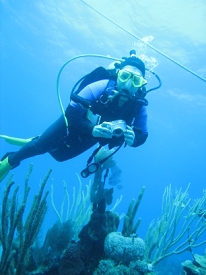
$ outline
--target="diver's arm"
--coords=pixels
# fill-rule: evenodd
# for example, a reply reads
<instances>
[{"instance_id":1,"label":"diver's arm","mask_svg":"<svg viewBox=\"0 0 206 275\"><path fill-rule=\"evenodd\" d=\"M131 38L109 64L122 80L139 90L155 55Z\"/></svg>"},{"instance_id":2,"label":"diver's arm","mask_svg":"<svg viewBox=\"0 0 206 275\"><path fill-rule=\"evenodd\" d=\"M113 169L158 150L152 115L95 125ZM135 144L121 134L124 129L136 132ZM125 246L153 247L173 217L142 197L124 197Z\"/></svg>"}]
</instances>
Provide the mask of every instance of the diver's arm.
<instances>
[{"instance_id":1,"label":"diver's arm","mask_svg":"<svg viewBox=\"0 0 206 275\"><path fill-rule=\"evenodd\" d=\"M69 131L70 133L71 131L74 135L76 132L84 134L92 134L92 131L95 125L88 119L87 120L86 113L88 113L84 110L78 109L70 105L69 105L66 110L66 114L65 112L68 121Z\"/></svg>"},{"instance_id":2,"label":"diver's arm","mask_svg":"<svg viewBox=\"0 0 206 275\"><path fill-rule=\"evenodd\" d=\"M137 147L143 144L146 140L148 136L147 123L147 111L145 106L142 106L142 107L139 112L139 113L136 117L134 121L133 130L135 134L135 137L134 142L132 145L132 147Z\"/></svg>"}]
</instances>

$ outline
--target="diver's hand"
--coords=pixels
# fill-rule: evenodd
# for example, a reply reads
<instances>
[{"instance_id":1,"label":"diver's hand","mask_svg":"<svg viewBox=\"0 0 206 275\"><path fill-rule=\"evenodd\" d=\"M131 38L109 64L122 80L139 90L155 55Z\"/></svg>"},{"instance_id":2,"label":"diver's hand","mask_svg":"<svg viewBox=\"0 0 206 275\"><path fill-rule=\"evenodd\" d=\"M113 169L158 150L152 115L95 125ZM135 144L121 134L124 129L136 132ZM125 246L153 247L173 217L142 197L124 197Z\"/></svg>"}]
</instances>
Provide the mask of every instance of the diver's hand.
<instances>
[{"instance_id":1,"label":"diver's hand","mask_svg":"<svg viewBox=\"0 0 206 275\"><path fill-rule=\"evenodd\" d=\"M93 128L92 135L95 137L110 138L112 138L112 132L109 126L111 124L108 122L104 122L101 124L97 125Z\"/></svg>"},{"instance_id":2,"label":"diver's hand","mask_svg":"<svg viewBox=\"0 0 206 275\"><path fill-rule=\"evenodd\" d=\"M127 125L127 128L125 132L124 133L124 138L127 145L132 146L134 142L135 136L135 134L133 130L130 126Z\"/></svg>"}]
</instances>

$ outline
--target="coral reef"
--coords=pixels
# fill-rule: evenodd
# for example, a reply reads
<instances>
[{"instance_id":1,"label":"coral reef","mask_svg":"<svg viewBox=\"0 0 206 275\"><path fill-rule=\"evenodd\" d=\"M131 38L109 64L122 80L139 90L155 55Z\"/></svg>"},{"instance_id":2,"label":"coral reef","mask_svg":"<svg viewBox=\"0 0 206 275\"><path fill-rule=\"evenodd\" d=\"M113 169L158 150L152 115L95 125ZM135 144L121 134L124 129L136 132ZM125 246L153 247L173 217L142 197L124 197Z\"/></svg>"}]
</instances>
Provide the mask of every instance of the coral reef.
<instances>
[{"instance_id":1,"label":"coral reef","mask_svg":"<svg viewBox=\"0 0 206 275\"><path fill-rule=\"evenodd\" d=\"M79 234L79 243L81 248L82 258L84 262L85 266L84 270L85 274L91 274L99 264L99 260L104 257L104 241L106 237L110 232L117 231L119 224L119 216L115 213L110 211L106 211L106 206L112 204L113 194L113 188L107 189L105 187L105 181L108 176L109 168L113 166L114 162L110 159L101 166L95 174L92 186L90 195L90 199L92 204L92 214L90 220L82 229ZM108 153L104 149L99 151L97 158L102 157L102 153L104 155Z\"/></svg>"},{"instance_id":2,"label":"coral reef","mask_svg":"<svg viewBox=\"0 0 206 275\"><path fill-rule=\"evenodd\" d=\"M206 200L206 190L203 190L203 197L196 200L191 205L191 200L189 197L188 191L190 186L189 184L187 188L183 193L181 189L174 194L172 191L171 185L166 188L163 195L162 206L162 215L155 225L154 220L150 225L146 237L145 241L146 247L145 258L147 262L150 262L154 265L165 258L170 256L174 254L178 254L182 253L187 250L191 250L193 247L197 247L202 245L206 243L206 240L198 242L199 238L206 232L206 220L204 216L206 213L206 209L204 208Z\"/></svg>"},{"instance_id":3,"label":"coral reef","mask_svg":"<svg viewBox=\"0 0 206 275\"><path fill-rule=\"evenodd\" d=\"M179 255L173 255L173 256L166 258L161 261L156 265L155 266L155 272L160 275L165 275L163 274L172 275L182 275L182 271L181 260L182 257L179 257Z\"/></svg>"},{"instance_id":4,"label":"coral reef","mask_svg":"<svg viewBox=\"0 0 206 275\"><path fill-rule=\"evenodd\" d=\"M182 263L183 269L183 273L181 274L190 275L206 275L206 252L203 256L196 254L193 255L193 261L188 260Z\"/></svg>"},{"instance_id":5,"label":"coral reef","mask_svg":"<svg viewBox=\"0 0 206 275\"><path fill-rule=\"evenodd\" d=\"M35 260L37 271L39 266L41 271L44 270L43 274L45 274L45 271L52 270L59 265L59 262L63 252L68 246L71 242L73 235L73 226L71 222L71 221L62 222L58 221L47 231L47 232L44 243L42 247L36 247L36 248L33 252L33 257Z\"/></svg>"},{"instance_id":6,"label":"coral reef","mask_svg":"<svg viewBox=\"0 0 206 275\"><path fill-rule=\"evenodd\" d=\"M11 192L11 189L15 182L10 178L5 189L2 203L1 216L0 239L2 247L1 259L0 266L0 274L13 275L15 269L15 275L23 275L28 267L30 263L30 258L32 246L38 234L44 219L47 207L46 199L48 194L47 191L43 197L44 188L51 172L51 170L49 170L42 183L40 187L39 193L34 197L32 205L24 223L23 216L27 202L29 192L30 188L28 184L29 178L32 171L32 165L31 165L28 173L25 180L23 200L18 205L17 193L18 195L19 186L17 186L11 195L11 199L9 196Z\"/></svg>"},{"instance_id":7,"label":"coral reef","mask_svg":"<svg viewBox=\"0 0 206 275\"><path fill-rule=\"evenodd\" d=\"M82 260L81 259L81 250L79 244L73 243L75 244L70 244L65 251L60 261L58 271L59 271L59 275L68 275L66 274L73 275L79 275L80 273L84 268L84 264Z\"/></svg>"},{"instance_id":8,"label":"coral reef","mask_svg":"<svg viewBox=\"0 0 206 275\"><path fill-rule=\"evenodd\" d=\"M141 275L145 274L152 275L157 275L151 270L153 270L151 265L143 261L133 261L127 266L122 264L118 264L118 266L113 260L107 259L109 260L101 260L99 263L98 268L94 271L93 275L118 275L122 274L127 275Z\"/></svg>"},{"instance_id":9,"label":"coral reef","mask_svg":"<svg viewBox=\"0 0 206 275\"><path fill-rule=\"evenodd\" d=\"M35 274L56 274L60 275L69 274L73 275L80 274L88 275L93 274L93 272L98 265L100 260L105 257L104 248L104 241L106 237L110 232L117 231L119 224L119 216L112 211L107 211L106 207L112 203L113 195L113 188L107 189L105 187L105 182L108 176L108 168L114 164L111 160L106 162L105 162L95 174L91 188L87 188L87 192L86 195L81 196L82 192L81 184L77 198L73 192L73 200L70 208L69 197L66 185L64 185L65 189L65 195L68 207L66 218L70 217L71 221L68 225L69 232L75 230L75 234L79 235L71 244L71 240L67 239L62 242L64 238L60 233L62 232L61 228L63 224L63 207L65 202L63 199L61 210L59 213L55 206L52 193L51 195L53 207L59 219L58 223L53 226L49 231L40 254L43 260L39 263L38 269L32 271L29 275ZM86 203L85 203L88 198L88 192L90 196L91 205L87 207L92 210L89 221L84 225L80 222L77 223L83 227L79 230L79 227L72 224L80 219L81 222L88 211L85 212ZM58 244L59 241L66 246L64 251L60 250L64 247ZM55 238L52 245L52 238L53 234L56 234ZM113 211L121 200L121 198L113 208Z\"/></svg>"},{"instance_id":10,"label":"coral reef","mask_svg":"<svg viewBox=\"0 0 206 275\"><path fill-rule=\"evenodd\" d=\"M53 227L48 230L46 236L42 250L47 250L48 252L49 248L51 251L55 251L55 253L61 255L62 251L68 246L72 239L73 233L73 228L72 223L71 221L67 221L62 223L59 221L57 221L53 226Z\"/></svg>"},{"instance_id":11,"label":"coral reef","mask_svg":"<svg viewBox=\"0 0 206 275\"><path fill-rule=\"evenodd\" d=\"M86 191L85 193L82 189L82 183L80 178L78 174L76 174L78 179L79 184L79 188L77 193L76 195L76 190L74 186L73 189L72 199L71 199L68 191L66 182L65 181L63 182L64 188L64 197L62 201L61 208L60 212L57 209L54 202L54 188L52 183L51 188L51 200L52 206L57 216L60 223L66 222L70 220L72 220L73 230L73 238L74 240L78 240L78 236L79 232L85 223L86 224L89 220L90 216L92 212L92 204L89 202L90 198L91 187L91 183L90 181L88 185L86 185ZM66 214L64 216L64 210L66 210Z\"/></svg>"},{"instance_id":12,"label":"coral reef","mask_svg":"<svg viewBox=\"0 0 206 275\"><path fill-rule=\"evenodd\" d=\"M119 223L119 218L117 214L105 210L105 201L100 201L97 205L92 214L90 220L87 225L83 227L79 234L79 242L81 249L82 254L82 258L85 264L85 268L86 272L85 274L92 274L91 272L97 267L100 259L104 257L104 241L106 237L109 233L117 230Z\"/></svg>"},{"instance_id":13,"label":"coral reef","mask_svg":"<svg viewBox=\"0 0 206 275\"><path fill-rule=\"evenodd\" d=\"M133 225L134 223L134 219L138 210L140 204L145 191L145 187L143 186L136 202L135 204L135 199L132 199L128 209L127 213L124 217L124 223L122 233L122 235L128 237L132 235L132 234L136 234L136 232L141 222L141 218L140 220L139 218L135 225Z\"/></svg>"},{"instance_id":14,"label":"coral reef","mask_svg":"<svg viewBox=\"0 0 206 275\"><path fill-rule=\"evenodd\" d=\"M108 184L112 186L116 186L119 189L123 188L122 187L121 183L120 185L121 181L121 175L122 171L121 170L117 165L116 163L110 168L110 172L108 176Z\"/></svg>"},{"instance_id":15,"label":"coral reef","mask_svg":"<svg viewBox=\"0 0 206 275\"><path fill-rule=\"evenodd\" d=\"M115 168L115 162L110 158L100 166L99 170L95 173L93 182L86 186L86 194L82 189L81 181L78 176L80 186L77 196L73 188L73 199L70 200L66 184L64 182L65 197L62 203L61 210L57 211L54 202L52 186L51 198L53 207L58 217L58 221L48 230L43 245L39 245L37 236L45 216L47 205L46 201L48 193L43 194L45 186L51 172L50 170L41 184L39 193L35 196L30 210L26 218L23 218L30 188L28 182L32 170L31 166L25 181L23 199L18 204L18 185L11 194L14 183L11 178L6 185L1 206L0 240L2 248L0 267L0 274L15 275L92 275L111 275L119 274L130 275L141 275L146 274L155 275L154 267L160 262L164 263L164 259L174 254L178 254L188 250L192 253L193 260L182 263L183 269L183 274L206 274L206 256L193 254L192 249L206 243L204 238L200 241L206 231L206 190L203 191L203 197L192 202L188 195L189 186L184 192L180 190L173 193L170 185L164 191L162 203L162 215L157 221L150 224L145 241L138 237L136 233L142 219L135 220L136 215L144 194L145 189L143 185L137 200L132 199L124 219L122 233L117 232L120 220L120 216L114 211L121 201L122 195L109 212L107 208L113 202L113 188L105 189L105 183L109 176L109 172L112 166L116 172L111 180L115 186L119 179L119 171ZM97 156L101 158L101 149ZM109 153L103 150L103 156ZM63 214L66 207L66 216Z\"/></svg>"},{"instance_id":16,"label":"coral reef","mask_svg":"<svg viewBox=\"0 0 206 275\"><path fill-rule=\"evenodd\" d=\"M118 264L120 263L128 265L131 261L138 260L142 260L144 256L145 249L145 245L143 240L141 238L129 237L125 237L119 232L113 232L108 234L105 240L104 245L104 249L105 253L108 258L113 260Z\"/></svg>"}]
</instances>

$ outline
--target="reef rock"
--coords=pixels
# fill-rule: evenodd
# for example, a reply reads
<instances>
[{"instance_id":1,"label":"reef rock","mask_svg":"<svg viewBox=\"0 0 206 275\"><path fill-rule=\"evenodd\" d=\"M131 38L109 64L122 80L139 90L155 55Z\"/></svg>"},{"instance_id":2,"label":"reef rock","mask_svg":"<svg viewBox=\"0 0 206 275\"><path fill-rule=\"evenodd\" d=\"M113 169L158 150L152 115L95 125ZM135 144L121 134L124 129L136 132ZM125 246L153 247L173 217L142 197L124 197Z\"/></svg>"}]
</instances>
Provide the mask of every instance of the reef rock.
<instances>
[{"instance_id":1,"label":"reef rock","mask_svg":"<svg viewBox=\"0 0 206 275\"><path fill-rule=\"evenodd\" d=\"M145 245L144 241L140 238L132 237L125 237L119 232L113 232L108 234L105 240L104 245L104 250L107 257L113 260L117 263L128 264L132 261L137 260L142 260L144 256L145 249Z\"/></svg>"},{"instance_id":2,"label":"reef rock","mask_svg":"<svg viewBox=\"0 0 206 275\"><path fill-rule=\"evenodd\" d=\"M192 257L194 257L194 261L193 262L189 260L186 261L182 263L183 269L183 274L192 275L197 275L195 274L202 275L206 275L206 255L201 256L201 255L196 254Z\"/></svg>"},{"instance_id":3,"label":"reef rock","mask_svg":"<svg viewBox=\"0 0 206 275\"><path fill-rule=\"evenodd\" d=\"M59 271L58 269L60 275L79 275L79 274L84 268L84 264L82 260L81 259L81 251L79 245L80 244L75 243L74 244L70 244L65 251L60 261L59 267Z\"/></svg>"},{"instance_id":4,"label":"reef rock","mask_svg":"<svg viewBox=\"0 0 206 275\"><path fill-rule=\"evenodd\" d=\"M203 256L196 254L194 256L194 263L198 266L202 267L206 269L206 255Z\"/></svg>"}]
</instances>

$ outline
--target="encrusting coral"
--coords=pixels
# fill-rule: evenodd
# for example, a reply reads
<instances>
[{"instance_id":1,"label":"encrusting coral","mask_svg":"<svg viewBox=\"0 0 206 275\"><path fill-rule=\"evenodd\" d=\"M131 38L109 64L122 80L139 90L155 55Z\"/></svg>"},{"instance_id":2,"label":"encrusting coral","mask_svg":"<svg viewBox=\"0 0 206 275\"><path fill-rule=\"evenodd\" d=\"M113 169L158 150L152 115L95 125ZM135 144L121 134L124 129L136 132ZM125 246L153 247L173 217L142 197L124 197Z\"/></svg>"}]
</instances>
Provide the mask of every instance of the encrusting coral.
<instances>
[{"instance_id":1,"label":"encrusting coral","mask_svg":"<svg viewBox=\"0 0 206 275\"><path fill-rule=\"evenodd\" d=\"M32 171L32 165L31 165L28 173L25 180L24 191L22 202L18 204L17 194L20 186L16 186L16 187L12 195L11 193L11 189L15 182L10 178L5 189L2 203L1 214L0 239L2 247L1 259L0 266L0 274L13 275L21 275L25 273L29 260L30 253L30 249L36 238L38 234L44 219L47 207L46 199L49 192L46 192L43 196L44 189L47 181L52 170L49 170L42 183L40 187L39 193L34 197L32 205L24 223L23 216L27 202L29 192L30 188L28 184L29 179ZM11 199L9 196L11 195Z\"/></svg>"}]
</instances>

